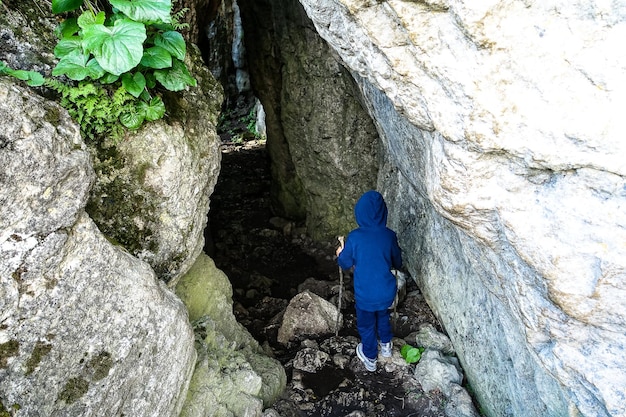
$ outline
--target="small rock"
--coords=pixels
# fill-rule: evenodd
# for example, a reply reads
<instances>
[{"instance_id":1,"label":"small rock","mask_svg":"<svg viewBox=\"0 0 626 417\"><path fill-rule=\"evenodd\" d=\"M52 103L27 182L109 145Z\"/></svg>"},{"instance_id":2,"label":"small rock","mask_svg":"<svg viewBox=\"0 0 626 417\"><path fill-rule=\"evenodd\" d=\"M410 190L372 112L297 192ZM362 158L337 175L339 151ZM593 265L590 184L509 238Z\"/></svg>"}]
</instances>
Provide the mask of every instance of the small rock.
<instances>
[{"instance_id":1,"label":"small rock","mask_svg":"<svg viewBox=\"0 0 626 417\"><path fill-rule=\"evenodd\" d=\"M341 369L345 369L348 365L350 362L350 358L344 355L340 354L334 354L332 358L334 363L337 367Z\"/></svg>"},{"instance_id":2,"label":"small rock","mask_svg":"<svg viewBox=\"0 0 626 417\"><path fill-rule=\"evenodd\" d=\"M447 397L452 396L452 384L461 385L463 377L459 363L457 358L443 355L440 351L428 349L422 355L420 360L416 367L414 376L421 385L424 391L427 392L438 389Z\"/></svg>"},{"instance_id":3,"label":"small rock","mask_svg":"<svg viewBox=\"0 0 626 417\"><path fill-rule=\"evenodd\" d=\"M438 332L432 324L427 323L420 326L419 330L406 337L411 345L414 341L416 345L428 349L428 348L441 351L444 355L451 356L455 355L455 351L451 341L448 337L442 333Z\"/></svg>"},{"instance_id":4,"label":"small rock","mask_svg":"<svg viewBox=\"0 0 626 417\"><path fill-rule=\"evenodd\" d=\"M304 348L296 353L293 363L294 368L305 372L314 373L322 369L331 358L328 354L322 351L311 348Z\"/></svg>"}]
</instances>

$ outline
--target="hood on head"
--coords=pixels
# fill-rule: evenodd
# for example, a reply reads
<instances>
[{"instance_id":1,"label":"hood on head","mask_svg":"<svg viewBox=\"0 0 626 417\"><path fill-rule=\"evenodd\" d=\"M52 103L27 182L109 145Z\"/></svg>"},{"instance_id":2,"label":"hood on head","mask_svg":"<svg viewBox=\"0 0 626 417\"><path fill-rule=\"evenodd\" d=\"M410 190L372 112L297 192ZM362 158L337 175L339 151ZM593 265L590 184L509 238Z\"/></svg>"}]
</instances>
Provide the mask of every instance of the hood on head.
<instances>
[{"instance_id":1,"label":"hood on head","mask_svg":"<svg viewBox=\"0 0 626 417\"><path fill-rule=\"evenodd\" d=\"M388 213L386 205L382 195L379 192L371 190L363 194L357 202L354 209L356 222L361 227L386 226Z\"/></svg>"}]
</instances>

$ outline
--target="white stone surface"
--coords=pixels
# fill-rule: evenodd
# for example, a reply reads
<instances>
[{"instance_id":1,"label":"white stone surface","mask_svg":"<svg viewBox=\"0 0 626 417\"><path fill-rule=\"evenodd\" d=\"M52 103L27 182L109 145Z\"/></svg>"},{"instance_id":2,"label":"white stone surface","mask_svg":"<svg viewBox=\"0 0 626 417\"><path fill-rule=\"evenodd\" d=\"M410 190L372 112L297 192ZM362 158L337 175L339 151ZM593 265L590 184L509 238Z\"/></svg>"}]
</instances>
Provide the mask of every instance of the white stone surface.
<instances>
[{"instance_id":1,"label":"white stone surface","mask_svg":"<svg viewBox=\"0 0 626 417\"><path fill-rule=\"evenodd\" d=\"M360 85L385 145L385 167L379 174L379 188L383 189L391 207L390 220L399 231L408 266L446 327L482 405L494 415L534 416L555 415L614 416L626 414L626 367L622 358L626 345L626 180L626 143L623 139L626 119L620 115L626 103L626 49L620 46L626 32L626 4L622 1L567 2L563 1L448 1L300 0L321 36L337 51Z\"/></svg>"},{"instance_id":2,"label":"white stone surface","mask_svg":"<svg viewBox=\"0 0 626 417\"><path fill-rule=\"evenodd\" d=\"M89 155L78 133L78 128L62 108L0 78L0 167L0 321L0 345L18 347L9 353L4 348L0 366L0 392L4 407L20 406L14 416L177 416L180 412L195 360L194 339L184 306L156 277L150 266L107 240L84 211L94 174Z\"/></svg>"}]
</instances>

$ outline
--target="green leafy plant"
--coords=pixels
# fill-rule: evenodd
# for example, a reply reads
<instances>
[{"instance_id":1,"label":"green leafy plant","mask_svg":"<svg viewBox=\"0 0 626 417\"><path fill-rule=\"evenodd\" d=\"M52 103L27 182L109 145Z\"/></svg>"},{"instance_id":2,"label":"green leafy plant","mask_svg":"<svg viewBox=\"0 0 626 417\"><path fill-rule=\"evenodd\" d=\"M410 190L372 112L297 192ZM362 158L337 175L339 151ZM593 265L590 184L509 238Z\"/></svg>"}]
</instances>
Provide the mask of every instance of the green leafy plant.
<instances>
[{"instance_id":1,"label":"green leafy plant","mask_svg":"<svg viewBox=\"0 0 626 417\"><path fill-rule=\"evenodd\" d=\"M246 126L246 130L250 133L256 137L258 134L256 123L256 108L252 107L246 116L242 118L241 119L240 121Z\"/></svg>"},{"instance_id":2,"label":"green leafy plant","mask_svg":"<svg viewBox=\"0 0 626 417\"><path fill-rule=\"evenodd\" d=\"M405 360L405 361L410 364L419 362L422 354L426 349L422 347L414 347L408 344L402 346L400 353Z\"/></svg>"},{"instance_id":3,"label":"green leafy plant","mask_svg":"<svg viewBox=\"0 0 626 417\"><path fill-rule=\"evenodd\" d=\"M68 17L55 29L59 40L53 52L59 60L52 72L53 77L64 77L70 80L68 84L46 78L34 71L13 70L0 61L0 74L12 75L32 86L48 86L62 95L61 103L81 126L81 130L86 137L94 138L107 134L120 135L124 128L136 129L145 122L162 118L166 112L158 90L180 91L189 86L195 86L196 82L184 63L186 44L184 38L176 29L185 26L178 23L182 13L171 16L172 0L108 0L101 11L91 0L52 0L52 12Z\"/></svg>"}]
</instances>

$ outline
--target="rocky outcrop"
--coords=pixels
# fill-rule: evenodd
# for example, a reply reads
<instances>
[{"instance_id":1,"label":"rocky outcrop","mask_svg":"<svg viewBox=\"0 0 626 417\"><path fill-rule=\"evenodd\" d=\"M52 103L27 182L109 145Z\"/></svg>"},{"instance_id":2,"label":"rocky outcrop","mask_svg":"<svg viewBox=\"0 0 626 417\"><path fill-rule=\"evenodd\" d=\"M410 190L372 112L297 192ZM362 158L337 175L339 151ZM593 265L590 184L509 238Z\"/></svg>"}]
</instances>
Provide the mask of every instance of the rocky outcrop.
<instances>
[{"instance_id":1,"label":"rocky outcrop","mask_svg":"<svg viewBox=\"0 0 626 417\"><path fill-rule=\"evenodd\" d=\"M106 139L100 143L89 143L97 175L87 208L89 215L108 238L120 244L137 257L148 262L160 278L166 281L174 280L189 269L204 246L203 234L210 202L209 197L217 180L220 164L219 140L215 129L223 98L222 88L204 65L198 49L190 44L187 50L186 63L199 85L179 93L166 93L164 97L169 118L144 125L142 129L130 133L124 141L114 147ZM7 42L0 46L0 58L14 68L37 70L49 76L54 62L53 50L57 40L49 35L54 32L55 19L47 7L35 7L30 4L12 4L0 18L0 33ZM208 7L198 3L197 8Z\"/></svg>"},{"instance_id":2,"label":"rocky outcrop","mask_svg":"<svg viewBox=\"0 0 626 417\"><path fill-rule=\"evenodd\" d=\"M221 156L215 127L222 97L222 89L201 61L199 50L190 46L186 60L199 85L179 94L168 94L166 103L171 119L153 122L130 134L126 140L114 147L92 146L97 177L87 210L105 235L121 244L134 255L150 264L161 280L174 281L188 270L202 251L211 195L219 174Z\"/></svg>"},{"instance_id":3,"label":"rocky outcrop","mask_svg":"<svg viewBox=\"0 0 626 417\"><path fill-rule=\"evenodd\" d=\"M384 143L377 187L384 192L390 208L390 225L398 231L407 265L448 332L472 386L485 412L491 416L616 416L626 414L624 350L626 346L626 268L623 242L626 236L624 177L626 173L623 118L615 113L626 97L623 87L624 56L619 43L625 11L593 3L543 2L498 2L300 0L320 35L334 48L357 81Z\"/></svg>"},{"instance_id":4,"label":"rocky outcrop","mask_svg":"<svg viewBox=\"0 0 626 417\"><path fill-rule=\"evenodd\" d=\"M182 277L176 288L176 293L186 305L194 325L198 358L181 416L186 417L213 415L260 416L262 409L272 404L284 389L286 384L286 374L279 362L265 355L258 344L241 324L237 322L232 311L232 287L225 274L219 270L208 256L202 254L188 273Z\"/></svg>"},{"instance_id":5,"label":"rocky outcrop","mask_svg":"<svg viewBox=\"0 0 626 417\"><path fill-rule=\"evenodd\" d=\"M15 416L70 416L147 415L176 416L180 412L196 355L193 346L193 335L184 306L156 277L149 265L128 254L124 249L109 242L85 213L84 208L95 177L89 155L76 126L61 107L0 78L0 163L3 168L0 174L0 304L0 390L3 406L15 409Z\"/></svg>"},{"instance_id":6,"label":"rocky outcrop","mask_svg":"<svg viewBox=\"0 0 626 417\"><path fill-rule=\"evenodd\" d=\"M294 218L305 217L308 232L317 239L328 238L348 231L354 224L352 204L360 194L375 185L377 169L378 141L377 133L369 116L364 109L354 82L326 44L316 33L311 23L296 0L264 0L260 1L240 0L249 69L253 88L263 105L266 113L267 147L272 164L272 196L277 215Z\"/></svg>"}]
</instances>

